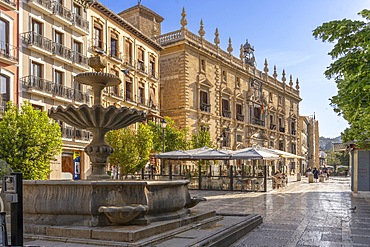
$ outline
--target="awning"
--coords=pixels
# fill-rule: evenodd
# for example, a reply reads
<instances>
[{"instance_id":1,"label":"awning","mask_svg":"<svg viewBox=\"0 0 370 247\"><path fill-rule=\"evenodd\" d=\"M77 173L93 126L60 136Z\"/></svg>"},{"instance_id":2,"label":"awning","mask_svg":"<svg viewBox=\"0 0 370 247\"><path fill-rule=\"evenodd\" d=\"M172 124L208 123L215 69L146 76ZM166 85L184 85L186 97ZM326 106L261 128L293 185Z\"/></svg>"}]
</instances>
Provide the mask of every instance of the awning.
<instances>
[{"instance_id":1,"label":"awning","mask_svg":"<svg viewBox=\"0 0 370 247\"><path fill-rule=\"evenodd\" d=\"M264 151L258 148L250 147L252 148L247 148L239 150L233 151L232 154L232 158L230 159L234 159L253 160L261 160L259 159L268 160L275 160L280 159L280 156L279 155Z\"/></svg>"}]
</instances>

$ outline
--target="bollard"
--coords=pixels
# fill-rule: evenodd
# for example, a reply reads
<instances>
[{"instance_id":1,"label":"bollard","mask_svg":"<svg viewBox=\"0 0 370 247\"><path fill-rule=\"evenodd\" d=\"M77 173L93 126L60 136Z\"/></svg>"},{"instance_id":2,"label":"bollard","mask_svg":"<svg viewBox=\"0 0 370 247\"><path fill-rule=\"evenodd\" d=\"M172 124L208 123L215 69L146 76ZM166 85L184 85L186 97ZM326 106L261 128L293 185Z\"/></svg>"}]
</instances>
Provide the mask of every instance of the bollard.
<instances>
[{"instance_id":1,"label":"bollard","mask_svg":"<svg viewBox=\"0 0 370 247\"><path fill-rule=\"evenodd\" d=\"M314 176L312 172L308 172L308 183L313 183L314 181Z\"/></svg>"},{"instance_id":2,"label":"bollard","mask_svg":"<svg viewBox=\"0 0 370 247\"><path fill-rule=\"evenodd\" d=\"M324 182L324 176L323 175L319 175L319 182Z\"/></svg>"},{"instance_id":3,"label":"bollard","mask_svg":"<svg viewBox=\"0 0 370 247\"><path fill-rule=\"evenodd\" d=\"M297 181L301 181L301 174L299 173L297 173Z\"/></svg>"}]
</instances>

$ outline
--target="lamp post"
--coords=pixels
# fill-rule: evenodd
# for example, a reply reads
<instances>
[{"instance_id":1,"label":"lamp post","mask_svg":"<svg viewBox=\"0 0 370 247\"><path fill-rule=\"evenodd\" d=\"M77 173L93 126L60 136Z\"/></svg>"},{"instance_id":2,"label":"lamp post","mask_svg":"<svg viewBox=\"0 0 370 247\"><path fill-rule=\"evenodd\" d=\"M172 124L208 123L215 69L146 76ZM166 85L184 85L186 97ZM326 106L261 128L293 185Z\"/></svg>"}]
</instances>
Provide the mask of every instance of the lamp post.
<instances>
[{"instance_id":1,"label":"lamp post","mask_svg":"<svg viewBox=\"0 0 370 247\"><path fill-rule=\"evenodd\" d=\"M165 130L167 123L165 119L163 119L161 120L162 136L162 146L163 144L162 148L162 152L165 152L165 137L164 133L165 135Z\"/></svg>"}]
</instances>

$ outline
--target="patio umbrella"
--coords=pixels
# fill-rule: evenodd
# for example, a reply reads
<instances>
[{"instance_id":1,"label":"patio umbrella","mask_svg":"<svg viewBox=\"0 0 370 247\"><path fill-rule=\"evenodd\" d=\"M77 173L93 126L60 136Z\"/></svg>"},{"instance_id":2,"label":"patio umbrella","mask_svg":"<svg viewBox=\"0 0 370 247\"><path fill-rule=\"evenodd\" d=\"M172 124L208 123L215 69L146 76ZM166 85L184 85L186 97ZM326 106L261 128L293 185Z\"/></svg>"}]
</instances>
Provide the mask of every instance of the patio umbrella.
<instances>
[{"instance_id":1,"label":"patio umbrella","mask_svg":"<svg viewBox=\"0 0 370 247\"><path fill-rule=\"evenodd\" d=\"M225 150L209 149L210 150L200 151L191 155L191 159L200 160L229 160L231 156L231 154L229 151Z\"/></svg>"},{"instance_id":2,"label":"patio umbrella","mask_svg":"<svg viewBox=\"0 0 370 247\"><path fill-rule=\"evenodd\" d=\"M191 158L191 155L185 151L181 150L176 150L174 151L166 152L164 153L156 154L155 157L161 159L172 159L174 160L187 159Z\"/></svg>"},{"instance_id":3,"label":"patio umbrella","mask_svg":"<svg viewBox=\"0 0 370 247\"><path fill-rule=\"evenodd\" d=\"M204 147L188 150L186 150L187 153L191 155L201 152L212 150L213 149L205 146Z\"/></svg>"},{"instance_id":4,"label":"patio umbrella","mask_svg":"<svg viewBox=\"0 0 370 247\"><path fill-rule=\"evenodd\" d=\"M283 158L290 158L305 159L304 157L300 156L287 152L275 149L262 148L260 149L266 152L270 152L274 154L276 154Z\"/></svg>"},{"instance_id":5,"label":"patio umbrella","mask_svg":"<svg viewBox=\"0 0 370 247\"><path fill-rule=\"evenodd\" d=\"M272 152L267 152L263 150L257 148L249 147L251 148L247 148L239 150L234 151L233 150L231 159L235 159L254 160L258 160L262 159L267 160L276 160L280 158L280 156L276 154L270 153Z\"/></svg>"}]
</instances>

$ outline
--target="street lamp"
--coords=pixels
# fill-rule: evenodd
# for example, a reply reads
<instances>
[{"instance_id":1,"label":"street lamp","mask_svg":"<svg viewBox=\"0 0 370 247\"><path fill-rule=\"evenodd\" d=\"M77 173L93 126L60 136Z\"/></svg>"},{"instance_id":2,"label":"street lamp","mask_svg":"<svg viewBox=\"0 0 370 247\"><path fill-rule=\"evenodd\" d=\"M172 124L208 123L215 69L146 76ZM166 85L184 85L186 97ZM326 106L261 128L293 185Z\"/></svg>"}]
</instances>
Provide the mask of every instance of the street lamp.
<instances>
[{"instance_id":1,"label":"street lamp","mask_svg":"<svg viewBox=\"0 0 370 247\"><path fill-rule=\"evenodd\" d=\"M167 125L167 123L165 119L164 118L161 120L162 136L162 146L163 144L162 148L162 152L165 152L165 137L164 133L165 134L164 132Z\"/></svg>"}]
</instances>

